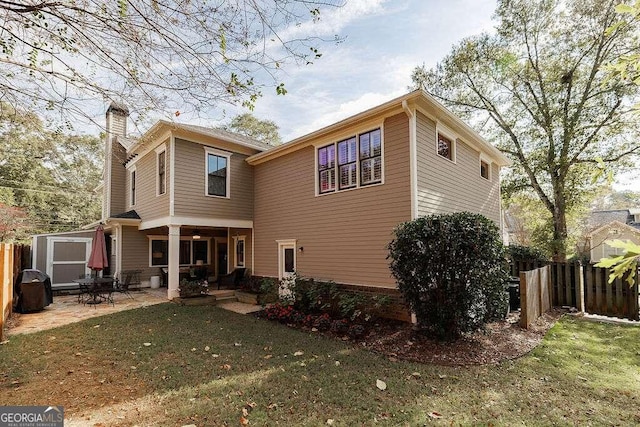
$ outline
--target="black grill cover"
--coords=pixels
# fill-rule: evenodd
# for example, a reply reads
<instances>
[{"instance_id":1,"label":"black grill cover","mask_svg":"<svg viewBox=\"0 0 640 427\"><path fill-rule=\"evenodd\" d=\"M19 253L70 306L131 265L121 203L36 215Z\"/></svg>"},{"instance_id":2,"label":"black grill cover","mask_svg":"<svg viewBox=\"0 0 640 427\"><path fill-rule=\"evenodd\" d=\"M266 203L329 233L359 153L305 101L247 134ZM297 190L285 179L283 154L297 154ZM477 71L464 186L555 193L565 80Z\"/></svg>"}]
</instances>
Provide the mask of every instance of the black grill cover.
<instances>
[{"instance_id":1,"label":"black grill cover","mask_svg":"<svg viewBox=\"0 0 640 427\"><path fill-rule=\"evenodd\" d=\"M22 313L41 310L53 302L53 295L51 281L48 275L36 269L26 269L19 273L14 284L14 311Z\"/></svg>"}]
</instances>

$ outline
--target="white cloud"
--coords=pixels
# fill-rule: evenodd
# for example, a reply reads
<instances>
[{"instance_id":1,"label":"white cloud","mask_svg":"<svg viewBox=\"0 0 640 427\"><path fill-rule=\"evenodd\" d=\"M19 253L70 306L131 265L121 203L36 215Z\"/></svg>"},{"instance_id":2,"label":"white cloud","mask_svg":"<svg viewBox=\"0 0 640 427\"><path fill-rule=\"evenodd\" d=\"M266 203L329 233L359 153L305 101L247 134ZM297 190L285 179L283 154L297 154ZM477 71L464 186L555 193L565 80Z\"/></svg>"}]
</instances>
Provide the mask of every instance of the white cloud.
<instances>
[{"instance_id":1,"label":"white cloud","mask_svg":"<svg viewBox=\"0 0 640 427\"><path fill-rule=\"evenodd\" d=\"M319 20L315 22L309 21L296 25L291 26L279 33L280 37L285 40L313 36L318 37L338 34L346 27L353 22L366 16L375 15L379 15L384 13L384 4L388 0L348 0L344 6L335 8L322 8Z\"/></svg>"}]
</instances>

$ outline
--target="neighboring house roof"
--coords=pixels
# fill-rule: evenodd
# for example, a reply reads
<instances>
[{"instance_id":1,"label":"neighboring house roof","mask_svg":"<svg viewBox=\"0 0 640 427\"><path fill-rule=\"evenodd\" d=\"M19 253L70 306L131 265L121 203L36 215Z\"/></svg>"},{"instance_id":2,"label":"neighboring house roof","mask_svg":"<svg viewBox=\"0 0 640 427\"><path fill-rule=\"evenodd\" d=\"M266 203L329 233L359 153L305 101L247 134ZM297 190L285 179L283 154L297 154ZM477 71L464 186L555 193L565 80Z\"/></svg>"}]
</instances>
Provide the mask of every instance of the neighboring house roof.
<instances>
[{"instance_id":1,"label":"neighboring house roof","mask_svg":"<svg viewBox=\"0 0 640 427\"><path fill-rule=\"evenodd\" d=\"M243 135L238 134L217 128L211 128L202 126L172 122L164 120L159 120L139 138L137 138L128 148L123 144L130 154L139 148L144 142L154 138L164 127L168 130L181 130L189 132L193 132L250 148L255 150L262 151L266 150L272 147L271 145L261 142ZM120 142L121 137L117 138Z\"/></svg>"},{"instance_id":2,"label":"neighboring house roof","mask_svg":"<svg viewBox=\"0 0 640 427\"><path fill-rule=\"evenodd\" d=\"M406 109L409 102L422 103L437 112L438 116L451 122L456 129L463 134L465 141L478 146L489 155L501 166L508 166L511 162L500 151L488 142L467 124L422 89L418 89L409 93L377 106L328 126L288 142L252 156L246 160L251 164L258 164L303 148L311 144L313 140L334 131L360 122L368 117L388 111L400 108Z\"/></svg>"},{"instance_id":3,"label":"neighboring house roof","mask_svg":"<svg viewBox=\"0 0 640 427\"><path fill-rule=\"evenodd\" d=\"M623 224L631 224L633 221L633 216L630 214L629 209L614 209L616 210L600 211L591 212L591 215L588 220L587 224L589 229L592 230L599 228L611 222L617 221Z\"/></svg>"},{"instance_id":4,"label":"neighboring house roof","mask_svg":"<svg viewBox=\"0 0 640 427\"><path fill-rule=\"evenodd\" d=\"M589 235L590 237L608 228L615 228L625 230L625 229L634 233L640 234L640 229L637 228L625 223L618 221L611 221L613 222L606 223L590 232Z\"/></svg>"}]
</instances>

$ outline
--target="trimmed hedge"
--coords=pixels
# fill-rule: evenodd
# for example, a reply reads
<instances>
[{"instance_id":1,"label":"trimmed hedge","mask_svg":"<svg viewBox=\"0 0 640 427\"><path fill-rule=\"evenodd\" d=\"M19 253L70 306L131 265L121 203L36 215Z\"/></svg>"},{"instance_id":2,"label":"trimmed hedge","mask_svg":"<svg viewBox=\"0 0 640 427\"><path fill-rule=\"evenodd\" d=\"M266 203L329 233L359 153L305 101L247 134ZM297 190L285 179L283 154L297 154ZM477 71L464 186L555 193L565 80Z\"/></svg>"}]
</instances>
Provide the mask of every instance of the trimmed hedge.
<instances>
[{"instance_id":1,"label":"trimmed hedge","mask_svg":"<svg viewBox=\"0 0 640 427\"><path fill-rule=\"evenodd\" d=\"M500 231L493 222L482 215L463 212L445 215L432 215L401 224L395 230L395 237L388 246L391 270L405 299L416 314L419 328L428 334L440 339L454 339L465 333L479 329L487 322L505 317L508 310L508 294L504 291L508 274L505 268L505 250L500 238Z\"/></svg>"}]
</instances>

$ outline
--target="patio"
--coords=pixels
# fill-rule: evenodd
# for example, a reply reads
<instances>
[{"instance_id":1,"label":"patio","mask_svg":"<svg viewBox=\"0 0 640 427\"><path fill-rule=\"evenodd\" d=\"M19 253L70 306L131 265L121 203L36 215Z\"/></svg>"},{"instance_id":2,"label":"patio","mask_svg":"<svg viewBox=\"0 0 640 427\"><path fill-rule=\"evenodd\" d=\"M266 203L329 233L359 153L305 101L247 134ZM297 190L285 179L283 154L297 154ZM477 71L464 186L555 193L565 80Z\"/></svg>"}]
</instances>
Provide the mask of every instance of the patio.
<instances>
[{"instance_id":1,"label":"patio","mask_svg":"<svg viewBox=\"0 0 640 427\"><path fill-rule=\"evenodd\" d=\"M54 296L54 302L43 310L38 312L24 314L14 313L8 323L6 335L27 334L58 327L95 317L167 302L167 292L166 288L155 289L146 288L130 292L131 298L123 294L113 293L114 304L104 302L100 304L90 305L78 303L78 295L68 295ZM241 314L248 314L262 309L263 307L239 302L233 296L233 291L225 290L210 290L209 294L217 298L216 305L225 310ZM195 298L190 305L198 305L199 299Z\"/></svg>"},{"instance_id":2,"label":"patio","mask_svg":"<svg viewBox=\"0 0 640 427\"><path fill-rule=\"evenodd\" d=\"M106 303L91 305L78 303L78 295L68 295L54 296L54 302L43 310L38 312L23 314L14 313L9 323L6 332L8 337L18 334L26 334L54 328L94 317L115 313L121 311L144 307L167 302L166 289L146 289L131 292L132 299L123 294L114 294L114 304Z\"/></svg>"}]
</instances>

